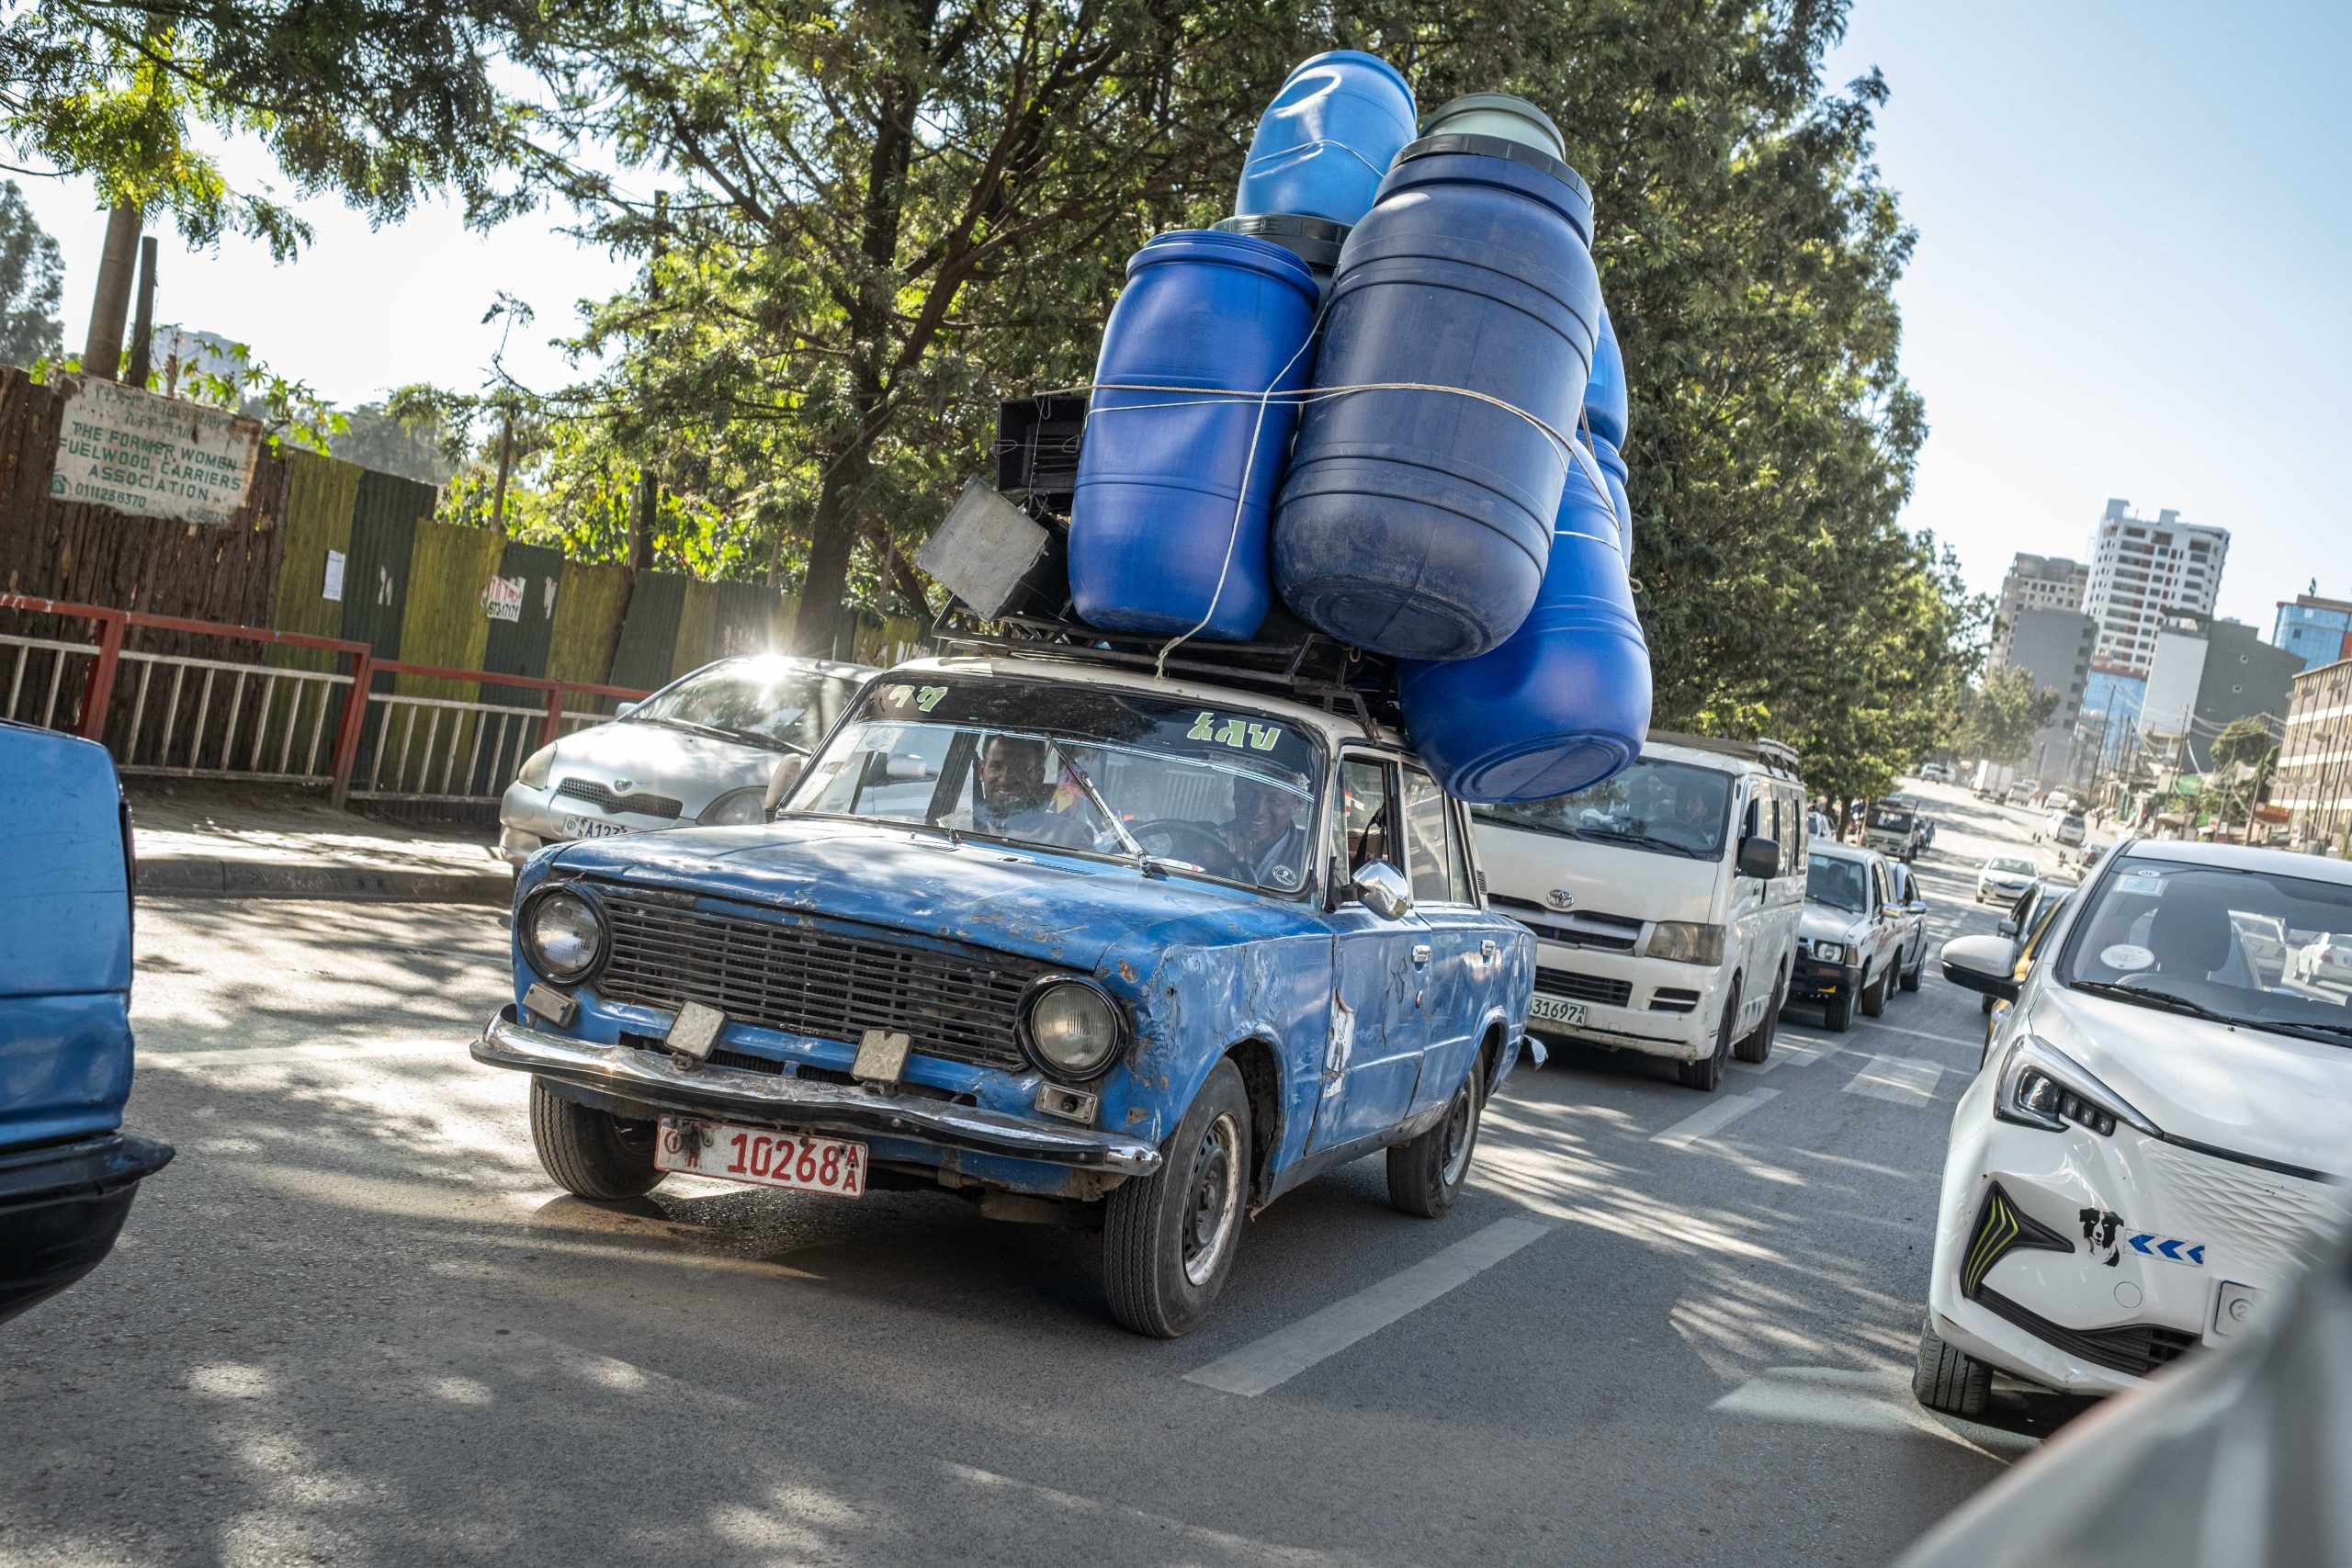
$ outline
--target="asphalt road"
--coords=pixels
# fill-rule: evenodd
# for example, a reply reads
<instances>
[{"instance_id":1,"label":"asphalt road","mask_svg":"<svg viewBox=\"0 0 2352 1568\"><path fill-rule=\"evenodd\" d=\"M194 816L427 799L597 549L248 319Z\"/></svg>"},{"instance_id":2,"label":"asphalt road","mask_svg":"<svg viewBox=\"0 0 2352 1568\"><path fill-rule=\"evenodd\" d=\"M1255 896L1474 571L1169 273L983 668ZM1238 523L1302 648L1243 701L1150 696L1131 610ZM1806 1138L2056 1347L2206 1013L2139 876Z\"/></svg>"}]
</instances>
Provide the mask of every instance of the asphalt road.
<instances>
[{"instance_id":1,"label":"asphalt road","mask_svg":"<svg viewBox=\"0 0 2352 1568\"><path fill-rule=\"evenodd\" d=\"M463 1043L505 992L506 933L494 910L405 905L152 901L141 908L135 1009L142 1054L129 1125L177 1145L178 1160L143 1190L115 1258L75 1290L0 1329L0 1561L9 1564L202 1562L1390 1564L1884 1562L2079 1406L2006 1390L1990 1427L1929 1416L1907 1396L1947 1123L1982 1040L1977 1000L1937 977L1841 1037L1792 1009L1774 1058L1702 1098L1641 1060L1580 1053L1519 1074L1489 1111L1472 1191L1439 1224L1390 1212L1377 1158L1327 1176L1256 1220L1215 1317L1187 1340L1152 1343L1117 1330L1102 1304L1093 1236L986 1220L953 1197L878 1192L856 1202L674 1179L642 1203L605 1209L558 1195L531 1155L521 1078L472 1066ZM1992 926L1971 895L1983 856L2026 842L2032 818L1927 785L1943 830L1922 865L1934 940Z\"/></svg>"}]
</instances>

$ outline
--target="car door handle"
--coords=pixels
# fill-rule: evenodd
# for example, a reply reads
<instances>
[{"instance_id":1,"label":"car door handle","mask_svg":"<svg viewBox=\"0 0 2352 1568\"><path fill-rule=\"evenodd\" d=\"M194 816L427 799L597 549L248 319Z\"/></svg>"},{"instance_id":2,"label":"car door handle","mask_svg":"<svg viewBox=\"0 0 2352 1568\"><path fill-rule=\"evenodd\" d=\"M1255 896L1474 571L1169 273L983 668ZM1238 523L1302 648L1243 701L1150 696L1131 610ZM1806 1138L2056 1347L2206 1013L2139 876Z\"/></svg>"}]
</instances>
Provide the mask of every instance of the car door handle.
<instances>
[{"instance_id":1,"label":"car door handle","mask_svg":"<svg viewBox=\"0 0 2352 1568\"><path fill-rule=\"evenodd\" d=\"M1411 951L1412 961L1418 965L1428 964L1431 956L1431 947L1426 943L1415 944Z\"/></svg>"}]
</instances>

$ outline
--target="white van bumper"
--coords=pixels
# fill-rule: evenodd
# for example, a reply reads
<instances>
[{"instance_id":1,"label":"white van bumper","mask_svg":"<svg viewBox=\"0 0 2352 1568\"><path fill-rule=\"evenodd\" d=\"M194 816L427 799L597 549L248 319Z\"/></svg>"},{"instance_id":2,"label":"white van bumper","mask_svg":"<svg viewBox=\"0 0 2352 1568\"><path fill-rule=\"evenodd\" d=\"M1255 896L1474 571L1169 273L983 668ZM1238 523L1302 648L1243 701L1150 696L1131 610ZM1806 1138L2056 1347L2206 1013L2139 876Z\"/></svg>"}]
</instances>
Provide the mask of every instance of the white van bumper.
<instances>
[{"instance_id":1,"label":"white van bumper","mask_svg":"<svg viewBox=\"0 0 2352 1568\"><path fill-rule=\"evenodd\" d=\"M1544 1039L1600 1044L1681 1061L1700 1060L1713 1053L1730 974L1729 967L1714 968L1539 941L1535 988L1539 1002L1547 998L1582 1007L1583 1021L1577 1025L1531 1015L1529 1030Z\"/></svg>"}]
</instances>

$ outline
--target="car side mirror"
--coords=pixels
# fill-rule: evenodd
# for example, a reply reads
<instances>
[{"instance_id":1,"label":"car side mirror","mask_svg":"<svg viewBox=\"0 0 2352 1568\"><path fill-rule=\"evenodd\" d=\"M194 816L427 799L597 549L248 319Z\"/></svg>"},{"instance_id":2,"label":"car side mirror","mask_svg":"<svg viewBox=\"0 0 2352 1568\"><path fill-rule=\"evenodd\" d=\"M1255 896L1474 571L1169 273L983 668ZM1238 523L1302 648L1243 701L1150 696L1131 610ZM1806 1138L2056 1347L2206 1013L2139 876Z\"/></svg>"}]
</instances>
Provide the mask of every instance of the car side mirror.
<instances>
[{"instance_id":1,"label":"car side mirror","mask_svg":"<svg viewBox=\"0 0 2352 1568\"><path fill-rule=\"evenodd\" d=\"M2022 988L2014 973L2015 958L2009 942L1998 936L1976 935L1953 938L1946 942L1940 952L1941 971L1947 981L2001 1001L2016 1001Z\"/></svg>"},{"instance_id":2,"label":"car side mirror","mask_svg":"<svg viewBox=\"0 0 2352 1568\"><path fill-rule=\"evenodd\" d=\"M763 796L763 817L772 819L776 816L783 801L805 772L808 760L804 755L793 754L780 759L774 770Z\"/></svg>"},{"instance_id":3,"label":"car side mirror","mask_svg":"<svg viewBox=\"0 0 2352 1568\"><path fill-rule=\"evenodd\" d=\"M1776 840L1762 836L1749 836L1742 839L1736 853L1735 868L1738 875L1758 879L1770 879L1780 874L1781 862L1780 847Z\"/></svg>"},{"instance_id":4,"label":"car side mirror","mask_svg":"<svg viewBox=\"0 0 2352 1568\"><path fill-rule=\"evenodd\" d=\"M1385 861L1374 861L1356 870L1351 883L1363 904L1383 919L1395 920L1403 919L1413 908L1413 897L1409 882L1398 869Z\"/></svg>"},{"instance_id":5,"label":"car side mirror","mask_svg":"<svg viewBox=\"0 0 2352 1568\"><path fill-rule=\"evenodd\" d=\"M1903 907L1906 914L1924 915L1928 912L1928 906L1924 900L1915 900Z\"/></svg>"},{"instance_id":6,"label":"car side mirror","mask_svg":"<svg viewBox=\"0 0 2352 1568\"><path fill-rule=\"evenodd\" d=\"M2018 927L2017 919L2013 917L2002 919L1996 927L2000 937L2007 939L2014 939L2018 932Z\"/></svg>"},{"instance_id":7,"label":"car side mirror","mask_svg":"<svg viewBox=\"0 0 2352 1568\"><path fill-rule=\"evenodd\" d=\"M629 716L642 705L640 701L623 701L616 705L615 712L616 717L625 718Z\"/></svg>"}]
</instances>

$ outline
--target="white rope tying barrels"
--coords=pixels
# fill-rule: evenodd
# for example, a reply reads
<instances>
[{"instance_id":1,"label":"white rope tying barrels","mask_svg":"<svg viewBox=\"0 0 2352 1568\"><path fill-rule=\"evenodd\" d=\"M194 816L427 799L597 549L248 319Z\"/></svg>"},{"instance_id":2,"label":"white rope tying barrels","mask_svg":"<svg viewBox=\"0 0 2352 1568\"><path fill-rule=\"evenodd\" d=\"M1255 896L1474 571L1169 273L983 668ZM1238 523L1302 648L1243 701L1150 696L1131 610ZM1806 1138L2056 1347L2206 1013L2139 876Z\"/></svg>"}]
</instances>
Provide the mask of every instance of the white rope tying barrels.
<instances>
[{"instance_id":1,"label":"white rope tying barrels","mask_svg":"<svg viewBox=\"0 0 2352 1568\"><path fill-rule=\"evenodd\" d=\"M1571 469L1585 473L1605 508L1614 511L1604 478L1589 454L1578 457L1580 443L1563 434L1540 417L1505 399L1476 389L1433 383L1406 382L1364 383L1284 392L1275 389L1314 339L1313 333L1263 390L1202 388L1168 384L1096 381L1088 388L1060 389L1061 393L1090 392L1088 423L1100 414L1226 403L1248 400L1258 405L1248 459L1243 473L1224 558L1209 605L1199 622L1159 649L1154 677L1164 679L1166 660L1176 649L1197 635L1213 620L1227 581L1244 518L1267 406L1278 400L1306 405L1333 398L1367 392L1407 391L1462 396L1495 407L1527 422L1544 434L1563 461L1563 484ZM1105 391L1190 394L1182 400L1124 404L1114 408L1101 408L1092 396ZM1579 410L1579 428L1589 437Z\"/></svg>"}]
</instances>

